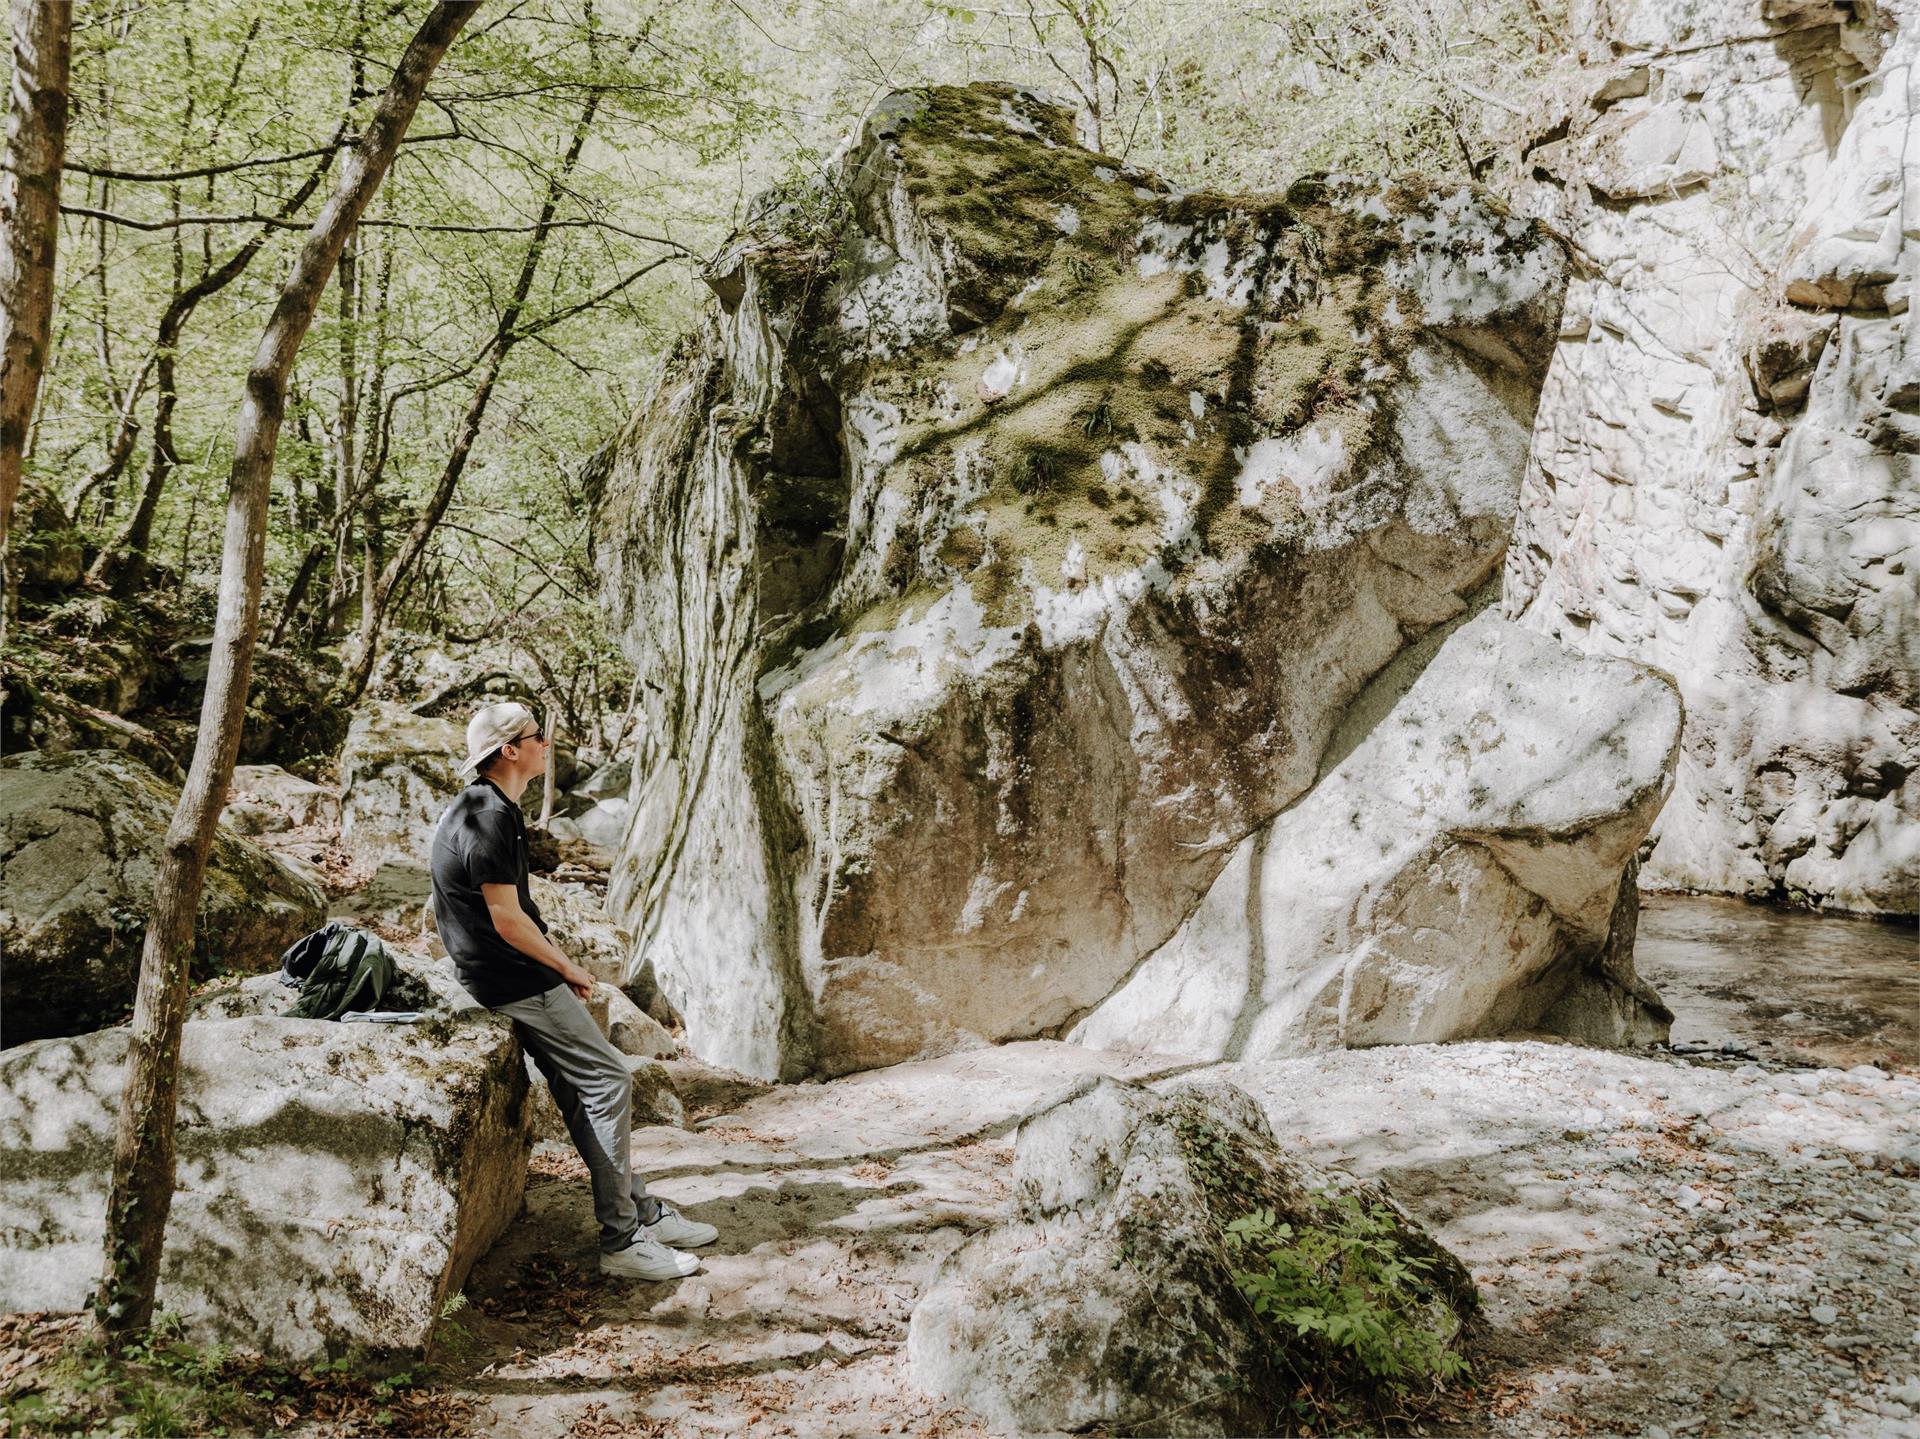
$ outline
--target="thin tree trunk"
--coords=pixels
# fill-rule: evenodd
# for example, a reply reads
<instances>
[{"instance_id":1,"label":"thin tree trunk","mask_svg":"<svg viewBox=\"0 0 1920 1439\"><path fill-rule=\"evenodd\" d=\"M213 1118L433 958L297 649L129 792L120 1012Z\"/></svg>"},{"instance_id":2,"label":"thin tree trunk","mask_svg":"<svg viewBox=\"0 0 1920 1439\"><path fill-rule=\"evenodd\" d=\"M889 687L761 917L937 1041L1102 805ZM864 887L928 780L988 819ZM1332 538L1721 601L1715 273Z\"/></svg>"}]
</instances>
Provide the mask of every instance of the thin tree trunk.
<instances>
[{"instance_id":1,"label":"thin tree trunk","mask_svg":"<svg viewBox=\"0 0 1920 1439\"><path fill-rule=\"evenodd\" d=\"M328 547L320 540L309 545L286 596L280 615L268 640L268 649L274 649L280 646L291 621L297 612Z\"/></svg>"},{"instance_id":2,"label":"thin tree trunk","mask_svg":"<svg viewBox=\"0 0 1920 1439\"><path fill-rule=\"evenodd\" d=\"M71 16L70 0L11 0L12 74L4 165L0 170L0 654L5 650L6 628L14 607L17 578L10 560L10 525L23 474L25 449L46 358L51 317L59 215L59 193L67 131Z\"/></svg>"},{"instance_id":3,"label":"thin tree trunk","mask_svg":"<svg viewBox=\"0 0 1920 1439\"><path fill-rule=\"evenodd\" d=\"M183 290L178 288L162 317L150 362L156 371L157 390L152 447L147 478L139 500L125 527L97 556L88 576L94 583L109 584L117 594L127 595L144 580L152 524L161 498L177 459L172 442L171 419L177 403L175 367L180 336L199 303L227 286L240 276L274 233L274 227L265 225L220 265ZM330 148L277 213L283 219L296 213L314 193L332 163L335 151ZM345 132L344 123L335 135L336 144Z\"/></svg>"},{"instance_id":4,"label":"thin tree trunk","mask_svg":"<svg viewBox=\"0 0 1920 1439\"><path fill-rule=\"evenodd\" d=\"M349 703L357 701L367 687L377 652L380 632L398 586L422 554L457 489L507 355L521 337L517 330L567 181L578 162L603 92L594 88L584 102L566 153L551 179L508 304L499 319L487 361L473 391L437 486L398 550L363 597L361 640L343 679L342 690ZM628 53L639 43L636 37Z\"/></svg>"},{"instance_id":5,"label":"thin tree trunk","mask_svg":"<svg viewBox=\"0 0 1920 1439\"><path fill-rule=\"evenodd\" d=\"M194 928L209 852L237 753L258 627L270 485L289 372L349 234L384 177L432 74L449 45L478 7L478 0L440 0L408 46L360 141L346 157L333 194L315 222L262 336L246 383L230 477L215 637L193 760L157 864L153 908L145 938L115 1142L101 1289L96 1300L96 1320L115 1349L149 1327L175 1179L175 1127L180 1049Z\"/></svg>"},{"instance_id":6,"label":"thin tree trunk","mask_svg":"<svg viewBox=\"0 0 1920 1439\"><path fill-rule=\"evenodd\" d=\"M357 269L354 239L343 253L339 279L341 324L339 363L341 384L340 403L330 434L334 464L335 550L329 588L328 629L331 633L343 614L353 590L350 561L353 543L352 518L357 467L353 462L357 379L355 373L356 330L354 316ZM356 0L355 27L349 62L349 108L364 94L366 10L364 0Z\"/></svg>"},{"instance_id":7,"label":"thin tree trunk","mask_svg":"<svg viewBox=\"0 0 1920 1439\"><path fill-rule=\"evenodd\" d=\"M545 763L543 774L543 791L541 808L536 827L543 832L549 830L553 813L557 775L557 723L553 693L548 692L544 727L546 732Z\"/></svg>"}]
</instances>

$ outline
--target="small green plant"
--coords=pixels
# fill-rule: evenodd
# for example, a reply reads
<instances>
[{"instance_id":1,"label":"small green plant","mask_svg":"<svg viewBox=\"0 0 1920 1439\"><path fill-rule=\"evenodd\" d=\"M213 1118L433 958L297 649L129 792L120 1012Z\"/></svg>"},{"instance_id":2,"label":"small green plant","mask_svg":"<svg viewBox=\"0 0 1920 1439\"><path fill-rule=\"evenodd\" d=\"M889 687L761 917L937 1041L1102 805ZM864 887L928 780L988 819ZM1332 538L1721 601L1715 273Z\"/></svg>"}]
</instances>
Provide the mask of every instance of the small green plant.
<instances>
[{"instance_id":1,"label":"small green plant","mask_svg":"<svg viewBox=\"0 0 1920 1439\"><path fill-rule=\"evenodd\" d=\"M1434 1281L1435 1260L1409 1252L1390 1209L1354 1194L1316 1194L1317 1222L1296 1227L1264 1208L1227 1223L1224 1233L1230 1254L1254 1261L1248 1269L1233 1271L1234 1282L1263 1319L1290 1341L1306 1341L1349 1387L1391 1399L1450 1381L1468 1372L1467 1361L1451 1347L1460 1323Z\"/></svg>"},{"instance_id":2,"label":"small green plant","mask_svg":"<svg viewBox=\"0 0 1920 1439\"><path fill-rule=\"evenodd\" d=\"M1062 475L1061 463L1054 455L1042 450L1034 450L1028 452L1014 471L1014 486L1021 494L1031 496L1050 494L1059 488Z\"/></svg>"},{"instance_id":3,"label":"small green plant","mask_svg":"<svg viewBox=\"0 0 1920 1439\"><path fill-rule=\"evenodd\" d=\"M434 1358L443 1361L458 1362L473 1352L478 1346L478 1340L458 1316L470 1306L464 1291L455 1291L443 1301L438 1312L438 1320L432 1335L431 1348ZM415 1380L413 1375L404 1371L393 1378L410 1384Z\"/></svg>"}]
</instances>

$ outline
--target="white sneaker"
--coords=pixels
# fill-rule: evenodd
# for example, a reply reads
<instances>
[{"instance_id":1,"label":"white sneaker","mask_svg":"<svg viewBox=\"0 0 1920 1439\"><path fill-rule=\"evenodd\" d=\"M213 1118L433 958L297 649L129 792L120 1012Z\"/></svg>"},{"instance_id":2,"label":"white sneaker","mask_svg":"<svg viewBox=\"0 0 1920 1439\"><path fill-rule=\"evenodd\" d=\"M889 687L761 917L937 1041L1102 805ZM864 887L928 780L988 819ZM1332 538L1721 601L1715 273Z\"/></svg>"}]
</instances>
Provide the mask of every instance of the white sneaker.
<instances>
[{"instance_id":1,"label":"white sneaker","mask_svg":"<svg viewBox=\"0 0 1920 1439\"><path fill-rule=\"evenodd\" d=\"M642 1226L624 1249L600 1255L599 1266L601 1274L655 1281L670 1280L688 1276L699 1268L699 1261L694 1257L666 1247L654 1236L649 1227Z\"/></svg>"},{"instance_id":2,"label":"white sneaker","mask_svg":"<svg viewBox=\"0 0 1920 1439\"><path fill-rule=\"evenodd\" d=\"M688 1219L663 1201L659 1201L660 1215L652 1226L643 1226L642 1232L650 1233L659 1243L681 1249L700 1247L715 1241L719 1231L712 1225Z\"/></svg>"}]
</instances>

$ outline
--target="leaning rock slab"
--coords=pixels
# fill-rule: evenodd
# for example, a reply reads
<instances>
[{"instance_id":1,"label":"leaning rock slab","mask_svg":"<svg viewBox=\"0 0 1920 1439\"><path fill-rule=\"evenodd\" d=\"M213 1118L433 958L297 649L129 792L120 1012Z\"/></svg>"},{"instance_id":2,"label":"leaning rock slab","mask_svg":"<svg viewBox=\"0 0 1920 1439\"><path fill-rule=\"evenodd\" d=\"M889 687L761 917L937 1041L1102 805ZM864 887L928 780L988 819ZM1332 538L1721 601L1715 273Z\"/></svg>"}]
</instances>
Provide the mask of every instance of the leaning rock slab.
<instances>
[{"instance_id":1,"label":"leaning rock slab","mask_svg":"<svg viewBox=\"0 0 1920 1439\"><path fill-rule=\"evenodd\" d=\"M1324 1224L1323 1196L1354 1193L1388 1208L1403 1249L1434 1264L1426 1322L1449 1337L1476 1302L1472 1283L1462 1266L1377 1188L1342 1173L1283 1156L1261 1111L1243 1091L1224 1084L1183 1085L1167 1096L1104 1078L1089 1083L1077 1096L1024 1122L1015 1143L1015 1221L974 1239L950 1258L913 1314L906 1347L916 1383L1009 1432L1059 1431L1201 1435L1277 1433L1298 1373L1318 1372L1322 1359L1286 1327L1265 1325L1235 1285L1232 1272L1249 1261L1229 1254L1222 1232L1231 1221L1264 1208L1299 1231Z\"/></svg>"},{"instance_id":2,"label":"leaning rock slab","mask_svg":"<svg viewBox=\"0 0 1920 1439\"><path fill-rule=\"evenodd\" d=\"M756 241L715 270L719 307L681 349L598 485L596 559L661 751L638 781L609 905L633 930L703 1059L759 1075L839 1072L1049 1031L1086 1013L1171 937L1214 883L1233 845L1305 792L1346 706L1415 636L1458 615L1500 562L1514 513L1535 398L1556 333L1565 258L1547 236L1467 188L1304 181L1282 198L1194 196L1074 144L1072 115L1024 89L984 85L893 95L875 111L845 162L856 220L834 257L767 214Z\"/></svg>"},{"instance_id":3,"label":"leaning rock slab","mask_svg":"<svg viewBox=\"0 0 1920 1439\"><path fill-rule=\"evenodd\" d=\"M519 1048L506 1022L472 1010L405 1027L259 1017L191 1020L183 1027L177 1177L158 1299L199 1341L226 1341L288 1360L312 1360L356 1349L397 1357L423 1351L443 1304L518 1211L530 1148L528 1091ZM0 1144L8 1154L9 1182L0 1193L0 1308L10 1311L74 1310L86 1303L100 1271L108 1174L129 1031L119 1028L78 1037L37 1041L0 1055Z\"/></svg>"},{"instance_id":4,"label":"leaning rock slab","mask_svg":"<svg viewBox=\"0 0 1920 1439\"><path fill-rule=\"evenodd\" d=\"M1136 1047L1209 1058L1272 1058L1324 1047L1430 1042L1531 1029L1555 1029L1589 1041L1638 1044L1665 1037L1670 1015L1632 970L1633 884L1622 878L1669 791L1682 724L1679 698L1671 679L1632 661L1585 657L1485 611L1452 633L1429 660L1417 650L1382 676L1355 707L1335 747L1352 746L1302 800L1237 846L1213 889L1180 931L1068 1037L1101 1047Z\"/></svg>"},{"instance_id":5,"label":"leaning rock slab","mask_svg":"<svg viewBox=\"0 0 1920 1439\"><path fill-rule=\"evenodd\" d=\"M179 792L137 761L115 751L78 751L59 754L29 753L0 761L0 950L4 950L4 1043L75 1033L120 1021L132 1003L157 862ZM282 949L320 922L326 904L320 890L265 850L222 829L214 842L195 928L195 975L204 978L220 969L259 970L276 964Z\"/></svg>"},{"instance_id":6,"label":"leaning rock slab","mask_svg":"<svg viewBox=\"0 0 1920 1439\"><path fill-rule=\"evenodd\" d=\"M340 757L342 838L351 849L405 855L425 861L438 817L467 781L457 771L465 755L464 732L450 721L424 718L397 704L375 701L356 710Z\"/></svg>"}]
</instances>

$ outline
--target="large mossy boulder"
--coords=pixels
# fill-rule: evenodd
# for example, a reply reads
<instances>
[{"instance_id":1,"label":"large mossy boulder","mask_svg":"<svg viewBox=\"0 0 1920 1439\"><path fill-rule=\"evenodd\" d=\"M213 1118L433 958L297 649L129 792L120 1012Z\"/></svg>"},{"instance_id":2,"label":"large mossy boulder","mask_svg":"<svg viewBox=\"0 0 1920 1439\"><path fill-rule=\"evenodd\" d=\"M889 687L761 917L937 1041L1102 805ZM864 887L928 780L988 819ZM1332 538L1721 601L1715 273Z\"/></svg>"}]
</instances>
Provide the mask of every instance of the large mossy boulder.
<instances>
[{"instance_id":1,"label":"large mossy boulder","mask_svg":"<svg viewBox=\"0 0 1920 1439\"><path fill-rule=\"evenodd\" d=\"M1368 1316L1394 1327L1438 1369L1477 1302L1469 1273L1377 1186L1281 1153L1262 1111L1243 1090L1219 1082L1184 1085L1167 1095L1102 1077L1022 1125L1016 1139L1014 1217L965 1244L948 1259L913 1313L906 1348L916 1383L1010 1433L1056 1432L1167 1435L1237 1435L1299 1432L1298 1393L1365 1402L1368 1386L1327 1336L1259 1311L1240 1277L1263 1270L1261 1247L1234 1244L1233 1227L1260 1215L1268 1232L1309 1254L1321 1236L1350 1237L1364 1230L1375 1253L1407 1267L1408 1283L1367 1285ZM1357 1267L1343 1264L1344 1282L1360 1283Z\"/></svg>"},{"instance_id":2,"label":"large mossy boulder","mask_svg":"<svg viewBox=\"0 0 1920 1439\"><path fill-rule=\"evenodd\" d=\"M446 806L468 781L457 771L465 753L463 728L449 721L424 717L394 703L375 701L363 705L354 713L339 760L342 842L358 857L394 854L426 861L434 827Z\"/></svg>"},{"instance_id":3,"label":"large mossy boulder","mask_svg":"<svg viewBox=\"0 0 1920 1439\"><path fill-rule=\"evenodd\" d=\"M253 658L240 751L242 761L283 765L317 757L331 758L339 751L349 723L349 713L332 693L338 667L324 658L261 647L257 648ZM198 714L211 660L212 636L203 634L180 641L169 655L178 679L170 707L185 715Z\"/></svg>"},{"instance_id":4,"label":"large mossy boulder","mask_svg":"<svg viewBox=\"0 0 1920 1439\"><path fill-rule=\"evenodd\" d=\"M427 1021L413 1025L344 1024L243 1011L240 1018L189 1018L181 1040L177 1174L158 1294L160 1308L180 1316L195 1341L231 1343L294 1362L358 1353L361 1363L403 1362L422 1354L449 1299L519 1210L531 1144L528 1090L521 1050L505 1020L440 1001ZM86 1304L98 1279L114 1130L130 1031L119 1029L19 1046L0 1057L0 1146L8 1154L8 1182L0 1192L0 1310L73 1311ZM256 1001L278 987L269 977L248 987Z\"/></svg>"},{"instance_id":5,"label":"large mossy boulder","mask_svg":"<svg viewBox=\"0 0 1920 1439\"><path fill-rule=\"evenodd\" d=\"M637 935L701 1058L761 1076L834 1073L1061 1029L1102 1002L1191 917L1241 842L1308 792L1349 709L1376 676L1431 629L1462 616L1503 559L1525 464L1533 410L1556 334L1567 262L1551 236L1470 187L1307 179L1283 195L1192 194L1075 143L1072 115L1030 91L981 85L897 93L875 108L836 176L847 224L823 231L808 205L763 205L756 235L712 270L717 303L596 473L596 562L660 755L643 768L610 890L610 909Z\"/></svg>"},{"instance_id":6,"label":"large mossy boulder","mask_svg":"<svg viewBox=\"0 0 1920 1439\"><path fill-rule=\"evenodd\" d=\"M5 955L0 1042L9 1045L46 1036L73 1034L121 1022L131 1008L160 851L180 792L134 759L111 750L53 754L27 753L0 761L0 945ZM274 966L286 945L321 922L326 903L320 890L267 851L222 829L214 841L195 927L193 973L201 979L223 970L258 971Z\"/></svg>"}]
</instances>

